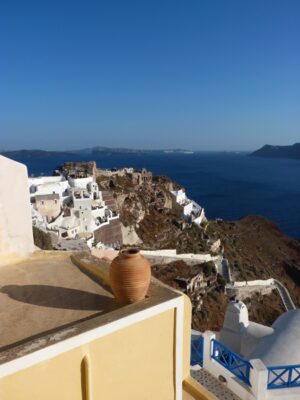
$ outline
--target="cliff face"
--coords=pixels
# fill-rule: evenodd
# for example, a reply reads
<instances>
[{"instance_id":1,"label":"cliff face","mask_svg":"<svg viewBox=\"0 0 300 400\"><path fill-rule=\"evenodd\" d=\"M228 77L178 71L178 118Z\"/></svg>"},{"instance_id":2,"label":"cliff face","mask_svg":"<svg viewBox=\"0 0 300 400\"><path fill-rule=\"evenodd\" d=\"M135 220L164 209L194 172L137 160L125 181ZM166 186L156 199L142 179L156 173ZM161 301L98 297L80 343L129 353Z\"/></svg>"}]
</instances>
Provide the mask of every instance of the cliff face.
<instances>
[{"instance_id":1,"label":"cliff face","mask_svg":"<svg viewBox=\"0 0 300 400\"><path fill-rule=\"evenodd\" d=\"M285 158L296 159L300 160L300 143L295 143L294 145L290 146L278 146L266 145L264 146L260 149L252 153L251 156L263 157L270 158Z\"/></svg>"},{"instance_id":2,"label":"cliff face","mask_svg":"<svg viewBox=\"0 0 300 400\"><path fill-rule=\"evenodd\" d=\"M168 210L172 206L170 190L176 185L166 178L154 177L151 181L140 184L138 184L129 177L125 175L121 176L115 174L110 176L98 175L97 180L100 190L110 191L116 200L118 212L119 212L121 221L126 228L128 226L136 228L140 222L144 219L145 215L149 213L152 208L156 210Z\"/></svg>"}]
</instances>

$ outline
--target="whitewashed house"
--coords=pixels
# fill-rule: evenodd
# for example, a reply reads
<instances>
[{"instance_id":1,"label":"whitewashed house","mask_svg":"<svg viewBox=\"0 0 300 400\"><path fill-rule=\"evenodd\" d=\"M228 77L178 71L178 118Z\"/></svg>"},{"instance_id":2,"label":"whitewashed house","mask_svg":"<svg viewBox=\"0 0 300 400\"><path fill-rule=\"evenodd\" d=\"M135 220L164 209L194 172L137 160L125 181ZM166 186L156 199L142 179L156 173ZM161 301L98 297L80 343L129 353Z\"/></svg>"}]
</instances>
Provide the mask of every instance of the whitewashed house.
<instances>
[{"instance_id":1,"label":"whitewashed house","mask_svg":"<svg viewBox=\"0 0 300 400\"><path fill-rule=\"evenodd\" d=\"M68 182L64 177L60 176L42 176L44 177L28 178L29 190L31 199L38 195L42 195L57 194L60 196L61 200L69 196L68 190L70 186Z\"/></svg>"},{"instance_id":2,"label":"whitewashed house","mask_svg":"<svg viewBox=\"0 0 300 400\"><path fill-rule=\"evenodd\" d=\"M171 191L172 196L173 200L173 208L179 212L184 219L191 223L195 223L196 225L200 226L202 222L206 220L204 209L199 204L192 200L187 197L185 191L181 189L177 191Z\"/></svg>"}]
</instances>

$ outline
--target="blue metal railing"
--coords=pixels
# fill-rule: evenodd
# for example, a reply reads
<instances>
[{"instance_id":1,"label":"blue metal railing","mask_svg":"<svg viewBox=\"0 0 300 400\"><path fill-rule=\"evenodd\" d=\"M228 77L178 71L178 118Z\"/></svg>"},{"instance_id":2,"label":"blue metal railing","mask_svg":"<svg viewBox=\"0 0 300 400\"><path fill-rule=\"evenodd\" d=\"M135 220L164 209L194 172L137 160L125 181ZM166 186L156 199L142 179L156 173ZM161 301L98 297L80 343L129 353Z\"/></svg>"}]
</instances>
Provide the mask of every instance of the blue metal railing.
<instances>
[{"instance_id":1,"label":"blue metal railing","mask_svg":"<svg viewBox=\"0 0 300 400\"><path fill-rule=\"evenodd\" d=\"M268 389L278 389L296 387L300 387L300 365L292 365L288 366L284 366L268 367Z\"/></svg>"},{"instance_id":2,"label":"blue metal railing","mask_svg":"<svg viewBox=\"0 0 300 400\"><path fill-rule=\"evenodd\" d=\"M238 378L243 382L250 386L250 382L249 378L251 366L250 362L244 359L229 349L221 343L213 339L212 342L213 347L212 349L212 353L211 357L227 369Z\"/></svg>"},{"instance_id":3,"label":"blue metal railing","mask_svg":"<svg viewBox=\"0 0 300 400\"><path fill-rule=\"evenodd\" d=\"M203 366L203 350L204 340L202 336L199 336L195 338L192 338L191 343L191 358L190 363L192 366L197 365Z\"/></svg>"}]
</instances>

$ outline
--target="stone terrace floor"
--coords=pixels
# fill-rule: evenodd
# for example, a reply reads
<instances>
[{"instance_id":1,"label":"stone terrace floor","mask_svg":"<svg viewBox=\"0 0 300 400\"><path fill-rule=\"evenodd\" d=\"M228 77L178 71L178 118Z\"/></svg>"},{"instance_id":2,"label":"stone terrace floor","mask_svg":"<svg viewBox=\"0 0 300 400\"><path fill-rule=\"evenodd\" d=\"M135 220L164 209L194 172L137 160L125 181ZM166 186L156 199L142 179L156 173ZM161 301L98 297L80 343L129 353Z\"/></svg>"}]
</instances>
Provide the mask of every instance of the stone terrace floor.
<instances>
[{"instance_id":1,"label":"stone terrace floor","mask_svg":"<svg viewBox=\"0 0 300 400\"><path fill-rule=\"evenodd\" d=\"M195 368L193 367L190 372L192 377L208 390L210 392L216 396L220 400L241 400L241 399L220 382L212 375L207 371L202 368Z\"/></svg>"},{"instance_id":2,"label":"stone terrace floor","mask_svg":"<svg viewBox=\"0 0 300 400\"><path fill-rule=\"evenodd\" d=\"M22 262L0 267L0 351L6 350L13 345L19 344L26 339L31 338L81 320L108 313L116 308L116 304L111 293L78 269L70 260L70 253L39 252Z\"/></svg>"}]
</instances>

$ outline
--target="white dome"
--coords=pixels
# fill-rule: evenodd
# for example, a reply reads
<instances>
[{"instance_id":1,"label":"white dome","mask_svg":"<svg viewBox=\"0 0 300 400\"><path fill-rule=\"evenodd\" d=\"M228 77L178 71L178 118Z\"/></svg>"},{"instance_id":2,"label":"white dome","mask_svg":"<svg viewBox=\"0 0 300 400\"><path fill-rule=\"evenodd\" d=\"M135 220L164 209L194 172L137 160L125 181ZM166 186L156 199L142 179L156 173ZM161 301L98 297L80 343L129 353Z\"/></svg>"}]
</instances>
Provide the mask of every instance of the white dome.
<instances>
[{"instance_id":1,"label":"white dome","mask_svg":"<svg viewBox=\"0 0 300 400\"><path fill-rule=\"evenodd\" d=\"M262 360L266 366L276 366L300 364L300 309L289 311L279 317L272 326L274 333L261 339L255 350L246 358L250 359L255 359L257 358Z\"/></svg>"}]
</instances>

